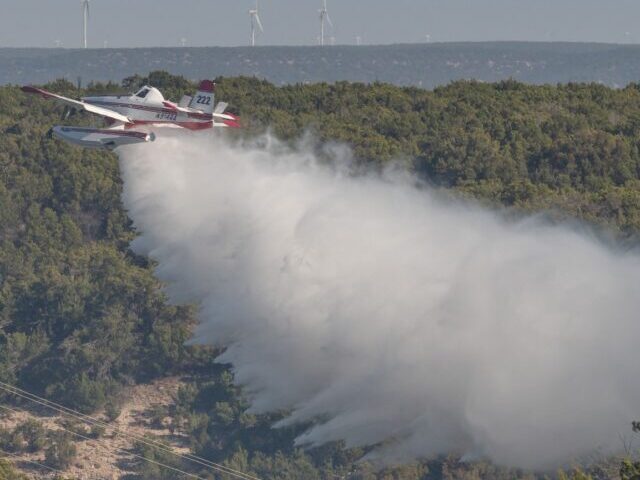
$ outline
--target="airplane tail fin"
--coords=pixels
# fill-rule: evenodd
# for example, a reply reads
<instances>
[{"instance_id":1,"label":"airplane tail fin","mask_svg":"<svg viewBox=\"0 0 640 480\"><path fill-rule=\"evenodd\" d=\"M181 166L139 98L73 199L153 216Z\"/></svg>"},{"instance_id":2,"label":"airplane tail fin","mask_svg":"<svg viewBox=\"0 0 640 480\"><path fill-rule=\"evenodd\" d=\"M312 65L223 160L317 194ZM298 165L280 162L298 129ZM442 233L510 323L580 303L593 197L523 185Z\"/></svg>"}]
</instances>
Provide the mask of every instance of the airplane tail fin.
<instances>
[{"instance_id":1,"label":"airplane tail fin","mask_svg":"<svg viewBox=\"0 0 640 480\"><path fill-rule=\"evenodd\" d=\"M192 108L198 109L210 114L214 112L215 100L214 94L215 86L214 82L207 80L203 80L200 84L198 91L191 101L189 106Z\"/></svg>"}]
</instances>

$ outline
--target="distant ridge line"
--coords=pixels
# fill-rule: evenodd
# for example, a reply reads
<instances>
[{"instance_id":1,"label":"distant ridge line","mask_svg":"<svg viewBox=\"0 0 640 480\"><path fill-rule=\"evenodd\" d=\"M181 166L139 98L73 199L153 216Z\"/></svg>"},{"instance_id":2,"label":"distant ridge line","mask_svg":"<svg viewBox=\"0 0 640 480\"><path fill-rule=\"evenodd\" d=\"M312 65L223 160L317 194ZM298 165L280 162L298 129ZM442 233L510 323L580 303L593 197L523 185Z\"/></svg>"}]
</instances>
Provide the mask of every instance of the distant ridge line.
<instances>
[{"instance_id":1,"label":"distant ridge line","mask_svg":"<svg viewBox=\"0 0 640 480\"><path fill-rule=\"evenodd\" d=\"M579 82L596 82L613 87L621 87L640 80L640 45L600 43L558 42L496 42L473 42L371 45L341 45L323 48L311 46L211 47L149 47L96 49L0 48L0 84L41 84L60 78L72 80L82 76L83 81L119 81L128 76L162 69L194 80L216 76L254 76L268 80L278 85L288 84L345 81L369 82L380 81L402 86L433 88L461 79L475 79L486 83L510 78L532 84Z\"/></svg>"}]
</instances>

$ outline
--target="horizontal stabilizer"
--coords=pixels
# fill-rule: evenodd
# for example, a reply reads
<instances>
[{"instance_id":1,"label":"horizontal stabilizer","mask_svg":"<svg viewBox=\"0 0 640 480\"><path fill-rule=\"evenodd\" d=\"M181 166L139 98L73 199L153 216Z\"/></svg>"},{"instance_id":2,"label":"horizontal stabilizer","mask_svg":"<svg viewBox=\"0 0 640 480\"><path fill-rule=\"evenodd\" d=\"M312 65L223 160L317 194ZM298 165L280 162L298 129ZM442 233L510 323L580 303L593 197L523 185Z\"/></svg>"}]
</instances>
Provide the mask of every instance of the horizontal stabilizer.
<instances>
[{"instance_id":1,"label":"horizontal stabilizer","mask_svg":"<svg viewBox=\"0 0 640 480\"><path fill-rule=\"evenodd\" d=\"M213 113L220 114L224 113L224 112L228 106L229 105L225 102L219 102L216 106Z\"/></svg>"},{"instance_id":2,"label":"horizontal stabilizer","mask_svg":"<svg viewBox=\"0 0 640 480\"><path fill-rule=\"evenodd\" d=\"M238 122L239 118L237 116L227 113L222 114L214 113L211 115L216 119L220 119L227 120L235 122Z\"/></svg>"},{"instance_id":3,"label":"horizontal stabilizer","mask_svg":"<svg viewBox=\"0 0 640 480\"><path fill-rule=\"evenodd\" d=\"M241 128L240 124L237 122L233 120L224 120L221 122L216 122L212 125L217 128L221 127L234 128Z\"/></svg>"}]
</instances>

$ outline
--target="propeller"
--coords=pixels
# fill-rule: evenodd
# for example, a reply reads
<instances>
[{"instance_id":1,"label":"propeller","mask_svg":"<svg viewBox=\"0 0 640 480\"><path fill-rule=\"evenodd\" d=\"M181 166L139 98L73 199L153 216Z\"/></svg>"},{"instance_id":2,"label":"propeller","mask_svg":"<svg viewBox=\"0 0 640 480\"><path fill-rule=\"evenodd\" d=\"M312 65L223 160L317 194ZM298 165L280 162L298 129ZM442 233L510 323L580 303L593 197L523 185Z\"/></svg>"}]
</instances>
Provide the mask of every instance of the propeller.
<instances>
[{"instance_id":1,"label":"propeller","mask_svg":"<svg viewBox=\"0 0 640 480\"><path fill-rule=\"evenodd\" d=\"M62 116L62 120L66 120L72 116L76 115L77 113L77 109L75 108L66 106L63 112Z\"/></svg>"}]
</instances>

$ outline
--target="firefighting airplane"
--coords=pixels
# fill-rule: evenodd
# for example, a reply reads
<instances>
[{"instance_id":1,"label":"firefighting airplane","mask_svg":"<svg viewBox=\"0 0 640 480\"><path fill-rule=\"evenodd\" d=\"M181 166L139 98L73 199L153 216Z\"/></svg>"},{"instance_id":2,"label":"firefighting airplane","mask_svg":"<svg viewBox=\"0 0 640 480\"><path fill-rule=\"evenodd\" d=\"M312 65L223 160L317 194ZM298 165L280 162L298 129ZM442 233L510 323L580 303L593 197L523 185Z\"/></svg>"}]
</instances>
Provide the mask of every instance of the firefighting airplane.
<instances>
[{"instance_id":1,"label":"firefighting airplane","mask_svg":"<svg viewBox=\"0 0 640 480\"><path fill-rule=\"evenodd\" d=\"M116 95L89 97L84 97L80 100L74 100L31 86L22 87L22 91L40 95L45 98L50 98L66 106L64 118L77 111L85 111L103 117L109 127L100 129L96 128L65 126L54 126L48 133L67 142L89 148L102 148L112 150L123 145L155 141L155 134L151 132L130 130L139 126L184 128L192 130L200 130L218 127L239 128L238 117L225 112L228 105L224 102L214 103L214 94L215 84L210 80L201 81L196 97L184 96L178 104L167 101L158 89L148 86L143 87L134 95Z\"/></svg>"}]
</instances>

